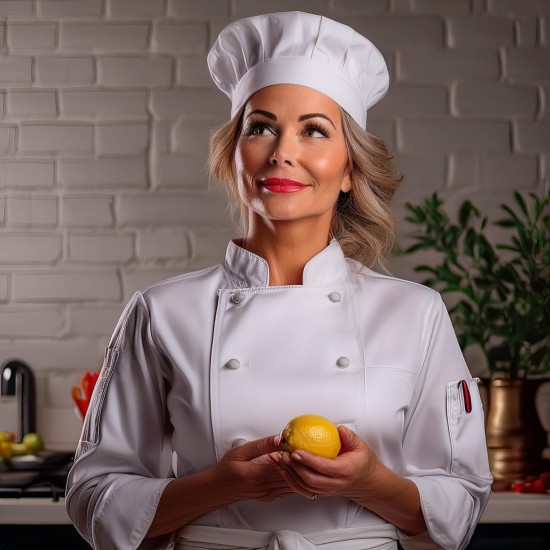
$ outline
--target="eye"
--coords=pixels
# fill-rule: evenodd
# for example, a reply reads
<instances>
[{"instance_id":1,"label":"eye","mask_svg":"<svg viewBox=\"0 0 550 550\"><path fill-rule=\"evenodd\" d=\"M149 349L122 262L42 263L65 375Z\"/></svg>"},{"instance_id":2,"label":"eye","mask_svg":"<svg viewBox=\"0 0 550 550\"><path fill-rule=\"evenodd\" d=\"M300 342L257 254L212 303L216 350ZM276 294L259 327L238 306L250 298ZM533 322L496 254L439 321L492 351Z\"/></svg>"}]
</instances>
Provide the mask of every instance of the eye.
<instances>
[{"instance_id":1,"label":"eye","mask_svg":"<svg viewBox=\"0 0 550 550\"><path fill-rule=\"evenodd\" d=\"M303 133L306 137L315 138L325 138L329 137L329 131L321 125L316 123L309 123L304 129Z\"/></svg>"},{"instance_id":2,"label":"eye","mask_svg":"<svg viewBox=\"0 0 550 550\"><path fill-rule=\"evenodd\" d=\"M269 135L274 133L272 129L265 123L258 121L254 120L250 120L245 126L243 131L244 135L251 136Z\"/></svg>"}]
</instances>

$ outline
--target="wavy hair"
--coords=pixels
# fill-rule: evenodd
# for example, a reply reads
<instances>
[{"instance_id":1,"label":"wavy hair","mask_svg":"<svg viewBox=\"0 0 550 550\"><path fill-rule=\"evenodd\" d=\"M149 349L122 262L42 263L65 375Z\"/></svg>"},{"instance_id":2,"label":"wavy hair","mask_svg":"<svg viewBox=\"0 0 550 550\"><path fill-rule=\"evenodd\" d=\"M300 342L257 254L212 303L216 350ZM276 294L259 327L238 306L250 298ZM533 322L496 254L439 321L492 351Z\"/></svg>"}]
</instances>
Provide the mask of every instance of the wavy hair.
<instances>
[{"instance_id":1,"label":"wavy hair","mask_svg":"<svg viewBox=\"0 0 550 550\"><path fill-rule=\"evenodd\" d=\"M402 180L402 176L394 171L392 164L392 158L384 141L370 134L361 127L341 108L342 125L348 152L352 186L348 193L341 192L338 198L331 226L331 237L337 239L345 255L370 268L384 269L384 259L394 250L396 243L396 230L391 208L391 201L396 190ZM234 156L238 140L242 129L244 105L232 119L219 127L213 132L210 142L210 153L208 162L210 174L219 181L228 184L232 201L233 211L240 210L241 228L246 236L247 228L247 208L241 200L238 191L235 171Z\"/></svg>"}]
</instances>

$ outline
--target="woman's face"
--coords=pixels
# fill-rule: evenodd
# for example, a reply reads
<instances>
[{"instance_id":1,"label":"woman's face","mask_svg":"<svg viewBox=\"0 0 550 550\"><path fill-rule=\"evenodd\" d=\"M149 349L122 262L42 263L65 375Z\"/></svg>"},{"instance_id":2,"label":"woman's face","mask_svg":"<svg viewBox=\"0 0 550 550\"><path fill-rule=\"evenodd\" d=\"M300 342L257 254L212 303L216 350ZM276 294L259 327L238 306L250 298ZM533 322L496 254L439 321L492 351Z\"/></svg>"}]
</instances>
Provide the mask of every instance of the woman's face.
<instances>
[{"instance_id":1,"label":"woman's face","mask_svg":"<svg viewBox=\"0 0 550 550\"><path fill-rule=\"evenodd\" d=\"M242 129L235 152L235 167L240 198L248 208L252 216L258 215L265 219L286 221L310 218L326 219L329 228L339 192L351 189L347 149L341 122L340 108L333 100L318 91L304 86L281 84L263 88L250 97L244 111Z\"/></svg>"}]
</instances>

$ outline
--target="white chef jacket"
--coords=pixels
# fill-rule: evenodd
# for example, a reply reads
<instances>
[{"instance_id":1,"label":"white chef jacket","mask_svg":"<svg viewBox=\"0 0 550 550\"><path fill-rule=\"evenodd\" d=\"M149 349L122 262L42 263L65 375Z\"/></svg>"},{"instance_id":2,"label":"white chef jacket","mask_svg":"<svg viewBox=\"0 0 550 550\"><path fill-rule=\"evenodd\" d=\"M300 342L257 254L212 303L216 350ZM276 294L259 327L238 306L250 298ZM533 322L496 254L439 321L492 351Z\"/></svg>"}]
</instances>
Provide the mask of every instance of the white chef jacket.
<instances>
[{"instance_id":1,"label":"white chef jacket","mask_svg":"<svg viewBox=\"0 0 550 550\"><path fill-rule=\"evenodd\" d=\"M270 287L267 261L230 242L223 264L170 279L133 295L114 332L86 419L67 487L67 511L80 532L96 549L158 549L172 547L174 536L143 539L154 516L163 489L171 479L211 468L239 440L251 440L280 432L290 418L305 413L320 414L354 430L371 446L386 466L417 484L428 533L408 538L366 508L344 498L308 499L297 494L270 502L240 501L195 519L191 528L223 533L226 529L263 532L293 532L299 534L362 533L361 544L342 548L371 548L399 537L405 549L464 549L488 501L491 481L486 452L483 413L477 385L465 364L440 294L421 285L381 275L344 256L336 240L304 266L303 285ZM471 412L466 411L463 384L471 395ZM380 531L388 536L380 543Z\"/></svg>"}]
</instances>

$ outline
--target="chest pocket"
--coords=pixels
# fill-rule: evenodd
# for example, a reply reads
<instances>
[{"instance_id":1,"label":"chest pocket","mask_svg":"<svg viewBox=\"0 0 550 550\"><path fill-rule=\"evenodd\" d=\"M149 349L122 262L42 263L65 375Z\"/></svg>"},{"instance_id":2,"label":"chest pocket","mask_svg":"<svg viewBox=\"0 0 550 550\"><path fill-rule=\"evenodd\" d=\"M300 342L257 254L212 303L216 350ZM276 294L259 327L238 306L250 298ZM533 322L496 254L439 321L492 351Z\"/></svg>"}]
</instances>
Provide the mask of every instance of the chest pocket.
<instances>
[{"instance_id":1,"label":"chest pocket","mask_svg":"<svg viewBox=\"0 0 550 550\"><path fill-rule=\"evenodd\" d=\"M467 477L469 475L483 475L490 476L487 460L486 449L479 443L485 441L484 415L476 379L469 378L465 380L453 380L447 383L447 419L452 449L451 470L454 474Z\"/></svg>"}]
</instances>

